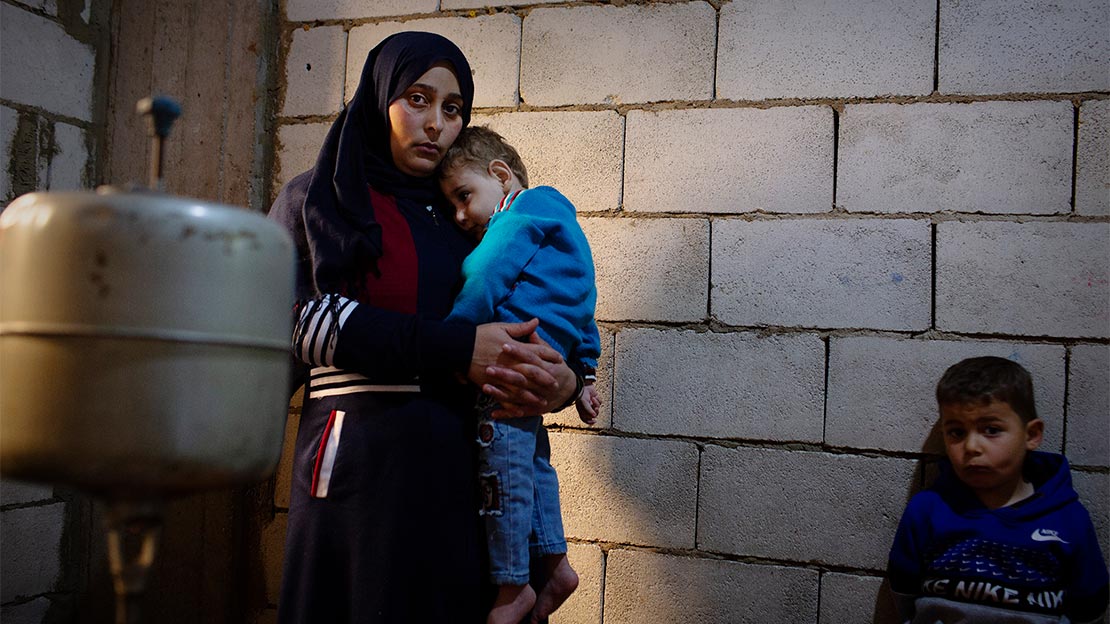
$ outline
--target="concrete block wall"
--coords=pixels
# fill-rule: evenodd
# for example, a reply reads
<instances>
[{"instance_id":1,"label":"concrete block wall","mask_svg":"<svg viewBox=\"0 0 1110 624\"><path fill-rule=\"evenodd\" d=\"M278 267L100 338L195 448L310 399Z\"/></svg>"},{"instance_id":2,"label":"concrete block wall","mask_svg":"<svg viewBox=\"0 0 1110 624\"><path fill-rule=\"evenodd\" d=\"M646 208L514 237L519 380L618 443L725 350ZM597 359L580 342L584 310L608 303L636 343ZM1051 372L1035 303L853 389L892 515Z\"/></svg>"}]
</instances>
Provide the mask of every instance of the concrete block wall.
<instances>
[{"instance_id":1,"label":"concrete block wall","mask_svg":"<svg viewBox=\"0 0 1110 624\"><path fill-rule=\"evenodd\" d=\"M593 249L598 278L598 315L605 345L599 381L606 404L598 425L587 429L568 412L548 419L573 560L583 586L551 621L567 622L896 622L883 577L886 553L906 500L923 485L937 451L933 386L946 367L967 356L990 354L1012 358L1032 371L1047 432L1044 448L1069 454L1078 491L1092 513L1105 553L1110 543L1110 39L1110 7L1100 0L1048 4L1029 0L674 1L427 0L420 2L286 1L283 29L285 65L274 188L311 165L328 123L356 86L366 52L384 36L405 29L436 31L456 41L473 64L477 92L475 122L500 130L521 152L536 184L553 184L575 202ZM266 535L268 597L275 605L289 480L279 472L274 519ZM293 410L287 449L297 428Z\"/></svg>"},{"instance_id":2,"label":"concrete block wall","mask_svg":"<svg viewBox=\"0 0 1110 624\"><path fill-rule=\"evenodd\" d=\"M55 2L31 2L24 5L0 4L0 65L0 153L0 207L18 196L36 190L75 190L89 187L94 140L93 109L96 48L89 23L90 9L88 1L80 15L63 14L67 19L61 19Z\"/></svg>"},{"instance_id":3,"label":"concrete block wall","mask_svg":"<svg viewBox=\"0 0 1110 624\"><path fill-rule=\"evenodd\" d=\"M95 120L95 73L99 42L93 1L38 0L17 3L0 3L0 211L17 196L34 191L79 190L91 186L99 127ZM0 483L0 550L4 559L0 571L0 621L32 624L70 615L76 587L68 559L76 540L67 521L80 512L69 495L55 496L54 488L3 479Z\"/></svg>"}]
</instances>

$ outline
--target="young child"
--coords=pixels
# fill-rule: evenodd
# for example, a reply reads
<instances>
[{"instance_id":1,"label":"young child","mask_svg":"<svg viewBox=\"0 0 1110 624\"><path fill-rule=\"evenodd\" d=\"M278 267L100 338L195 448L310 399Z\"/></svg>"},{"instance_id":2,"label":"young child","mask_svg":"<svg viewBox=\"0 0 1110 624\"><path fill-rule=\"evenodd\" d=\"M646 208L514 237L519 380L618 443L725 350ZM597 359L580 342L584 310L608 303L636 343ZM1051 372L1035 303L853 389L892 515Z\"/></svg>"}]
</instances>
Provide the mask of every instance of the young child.
<instances>
[{"instance_id":1,"label":"young child","mask_svg":"<svg viewBox=\"0 0 1110 624\"><path fill-rule=\"evenodd\" d=\"M1072 487L1069 466L1063 455L1034 451L1042 441L1044 424L1036 415L1031 377L1023 367L1002 357L976 357L959 362L946 371L935 389L947 458L940 463L940 475L932 487L912 497L903 515L889 556L888 577L904 621L916 623L1032 623L1101 621L1108 604L1108 574L1090 518Z\"/></svg>"},{"instance_id":2,"label":"young child","mask_svg":"<svg viewBox=\"0 0 1110 624\"><path fill-rule=\"evenodd\" d=\"M586 424L594 424L601 403L593 385L601 345L594 315L596 296L593 261L587 241L577 222L574 205L550 186L528 189L527 172L517 152L493 130L473 126L464 130L444 157L439 173L441 189L455 209L456 223L481 242L463 263L464 284L449 318L477 323L540 320L538 332L586 380L575 402L580 417ZM559 506L557 477L550 463L550 449L541 416L495 420L490 416L498 404L483 396L478 428L481 462L480 480L485 498L481 512L486 522L492 581L500 587L488 623L517 623L531 611L534 622L543 620L577 588L578 578L568 562ZM538 557L550 578L538 597L529 585L530 557Z\"/></svg>"}]
</instances>

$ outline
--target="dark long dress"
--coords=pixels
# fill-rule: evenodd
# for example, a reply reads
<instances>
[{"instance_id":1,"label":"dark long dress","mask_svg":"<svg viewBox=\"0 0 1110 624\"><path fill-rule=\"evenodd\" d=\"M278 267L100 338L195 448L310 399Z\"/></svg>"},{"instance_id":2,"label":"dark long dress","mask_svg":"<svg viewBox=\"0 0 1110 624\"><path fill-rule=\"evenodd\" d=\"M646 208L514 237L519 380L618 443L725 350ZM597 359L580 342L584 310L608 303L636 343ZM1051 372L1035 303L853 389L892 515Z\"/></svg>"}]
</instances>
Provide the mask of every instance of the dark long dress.
<instances>
[{"instance_id":1,"label":"dark long dress","mask_svg":"<svg viewBox=\"0 0 1110 624\"><path fill-rule=\"evenodd\" d=\"M374 272L367 271L365 294L339 336L336 364L347 370L326 372L317 368L307 387L296 444L279 617L281 623L483 622L489 605L489 588L485 571L485 549L476 496L473 391L454 379L454 372L465 372L472 348L473 328L438 323L451 309L462 261L473 245L452 225L449 213L374 193L373 211L382 228L383 252ZM298 209L310 176L304 173L285 187L271 215L293 231L303 260L308 252ZM370 384L416 384L420 391L352 391ZM301 262L300 290L310 290L309 263ZM329 445L335 454L325 458Z\"/></svg>"}]
</instances>

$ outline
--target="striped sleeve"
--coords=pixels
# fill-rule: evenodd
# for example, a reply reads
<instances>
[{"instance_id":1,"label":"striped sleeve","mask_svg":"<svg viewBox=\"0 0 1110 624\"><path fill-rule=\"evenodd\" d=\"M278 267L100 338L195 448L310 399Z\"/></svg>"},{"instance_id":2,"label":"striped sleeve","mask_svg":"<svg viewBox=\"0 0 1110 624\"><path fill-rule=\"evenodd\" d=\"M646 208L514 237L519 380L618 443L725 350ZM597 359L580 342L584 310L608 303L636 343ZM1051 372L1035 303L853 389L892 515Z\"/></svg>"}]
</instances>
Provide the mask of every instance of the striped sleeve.
<instances>
[{"instance_id":1,"label":"striped sleeve","mask_svg":"<svg viewBox=\"0 0 1110 624\"><path fill-rule=\"evenodd\" d=\"M316 298L303 301L298 304L299 312L292 338L292 352L300 361L311 366L333 366L335 355L338 335L344 324L359 304L352 300L337 294L327 294Z\"/></svg>"}]
</instances>

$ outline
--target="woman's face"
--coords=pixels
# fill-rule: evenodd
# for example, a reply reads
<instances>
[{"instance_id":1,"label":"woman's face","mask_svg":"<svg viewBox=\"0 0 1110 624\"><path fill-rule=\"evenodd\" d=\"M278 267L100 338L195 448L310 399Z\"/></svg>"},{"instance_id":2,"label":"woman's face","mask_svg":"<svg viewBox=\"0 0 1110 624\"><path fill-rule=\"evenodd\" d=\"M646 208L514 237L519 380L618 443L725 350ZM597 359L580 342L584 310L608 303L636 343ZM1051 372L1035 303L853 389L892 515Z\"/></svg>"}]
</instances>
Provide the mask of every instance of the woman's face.
<instances>
[{"instance_id":1,"label":"woman's face","mask_svg":"<svg viewBox=\"0 0 1110 624\"><path fill-rule=\"evenodd\" d=\"M448 66L439 64L434 66L422 75L395 100L389 105L390 137L390 148L395 167L409 175L423 177L431 175L447 150L457 137L463 126L461 115L464 103L455 74Z\"/></svg>"}]
</instances>

